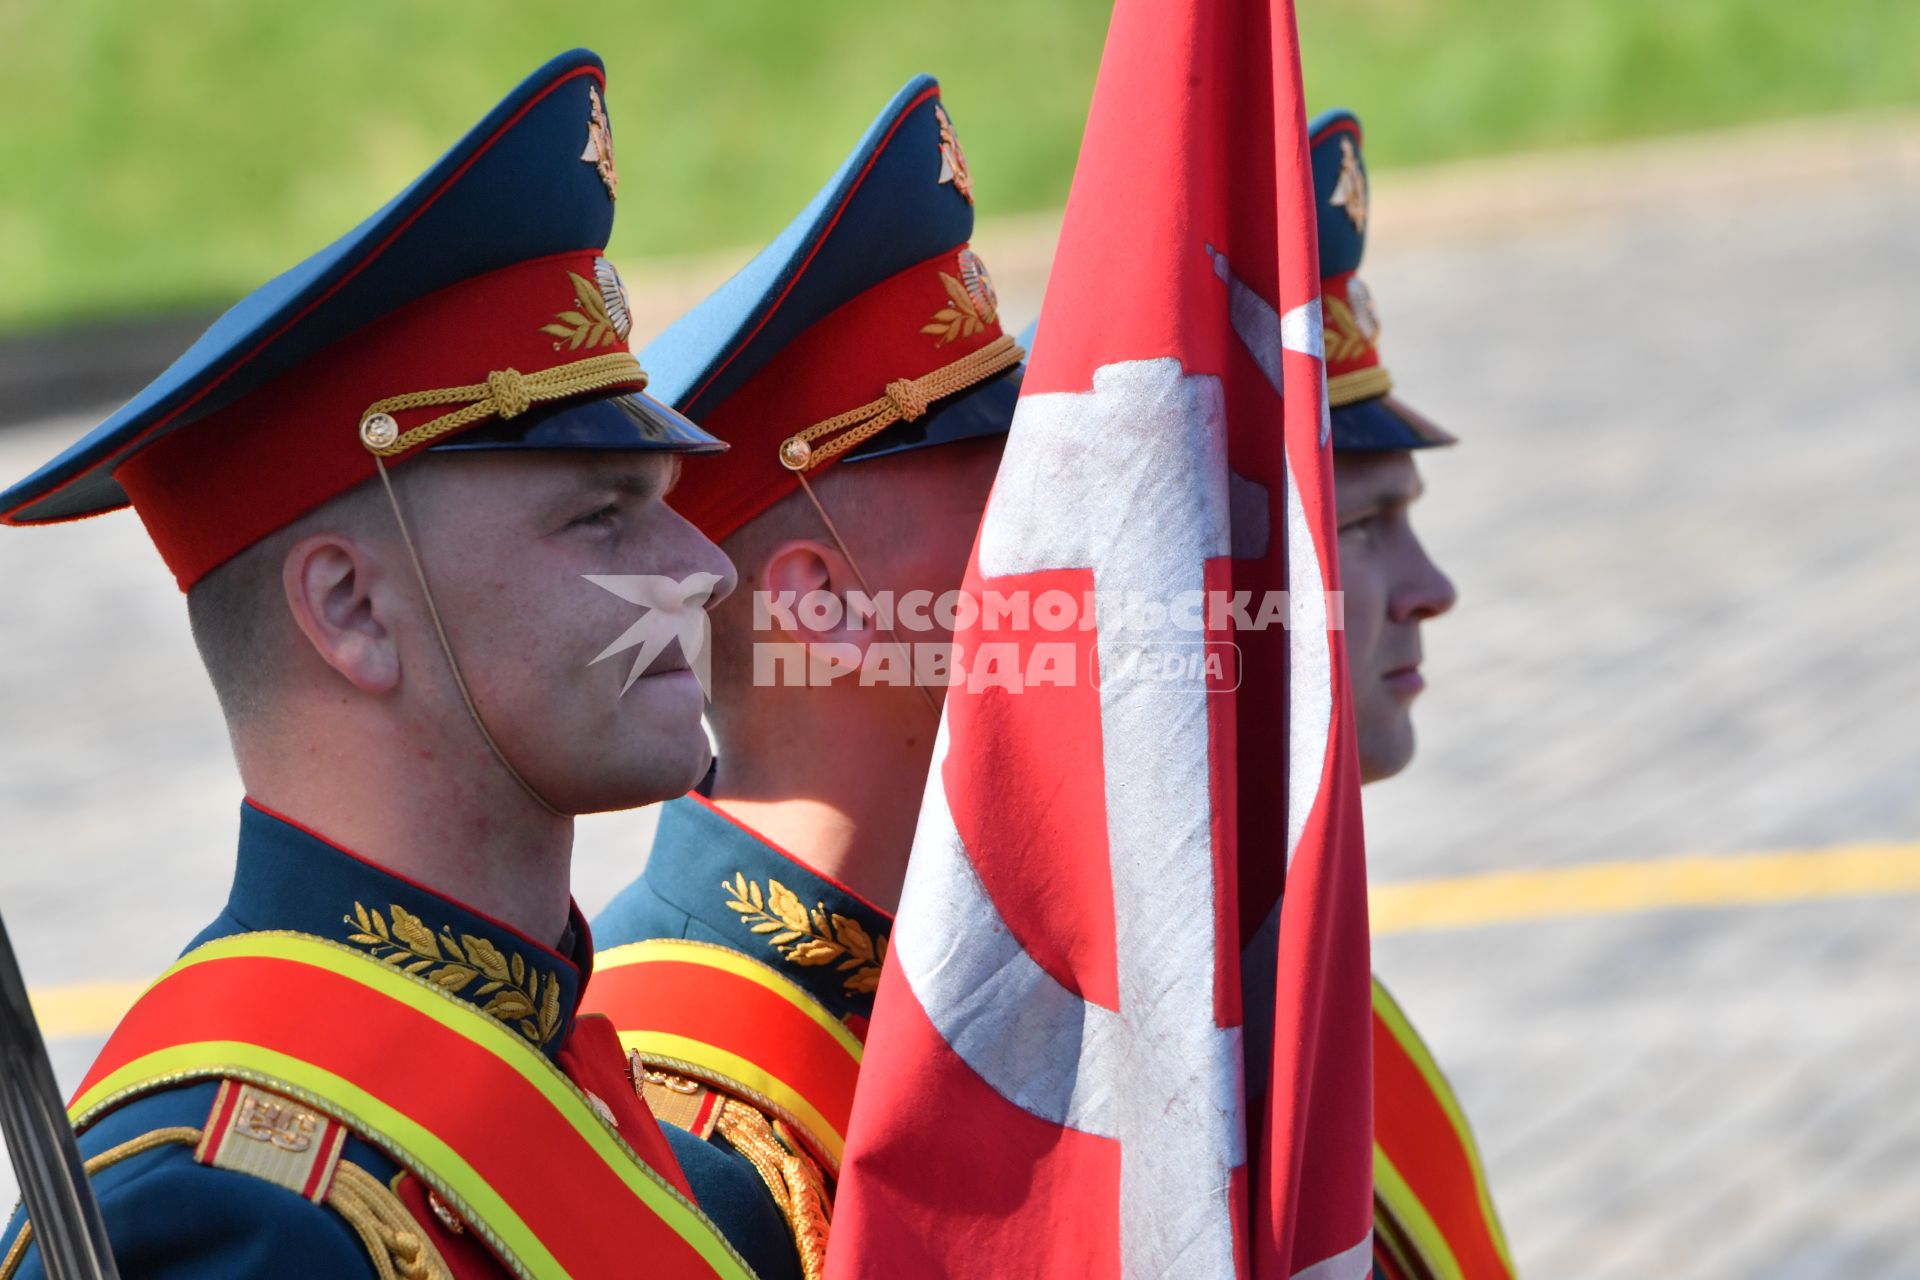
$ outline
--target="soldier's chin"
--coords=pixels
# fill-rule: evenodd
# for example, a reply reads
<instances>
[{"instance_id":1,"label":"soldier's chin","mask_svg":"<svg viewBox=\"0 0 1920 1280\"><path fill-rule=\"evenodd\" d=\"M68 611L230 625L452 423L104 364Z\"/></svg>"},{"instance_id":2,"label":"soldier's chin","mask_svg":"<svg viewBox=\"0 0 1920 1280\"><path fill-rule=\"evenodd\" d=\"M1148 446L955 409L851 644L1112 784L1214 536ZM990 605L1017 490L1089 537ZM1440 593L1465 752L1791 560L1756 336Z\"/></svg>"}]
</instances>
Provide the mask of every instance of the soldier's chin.
<instances>
[{"instance_id":1,"label":"soldier's chin","mask_svg":"<svg viewBox=\"0 0 1920 1280\"><path fill-rule=\"evenodd\" d=\"M1415 752L1415 735L1411 717L1403 712L1397 716L1377 717L1374 724L1361 724L1356 741L1362 785L1392 778L1403 771L1411 762Z\"/></svg>"},{"instance_id":2,"label":"soldier's chin","mask_svg":"<svg viewBox=\"0 0 1920 1280\"><path fill-rule=\"evenodd\" d=\"M673 798L687 793L700 783L713 763L712 747L703 728L695 734L691 746L684 754L678 771L669 782L669 794L662 798Z\"/></svg>"},{"instance_id":3,"label":"soldier's chin","mask_svg":"<svg viewBox=\"0 0 1920 1280\"><path fill-rule=\"evenodd\" d=\"M642 749L642 757L631 760L616 778L608 778L591 796L583 796L572 812L579 814L626 811L676 798L692 790L704 777L712 761L711 747L703 729L696 724L691 734L663 735L649 740Z\"/></svg>"},{"instance_id":4,"label":"soldier's chin","mask_svg":"<svg viewBox=\"0 0 1920 1280\"><path fill-rule=\"evenodd\" d=\"M697 727L704 705L704 694L694 673L683 667L640 676L621 695L624 713L630 717L636 714L650 722L659 721L666 731L677 731L690 723Z\"/></svg>"}]
</instances>

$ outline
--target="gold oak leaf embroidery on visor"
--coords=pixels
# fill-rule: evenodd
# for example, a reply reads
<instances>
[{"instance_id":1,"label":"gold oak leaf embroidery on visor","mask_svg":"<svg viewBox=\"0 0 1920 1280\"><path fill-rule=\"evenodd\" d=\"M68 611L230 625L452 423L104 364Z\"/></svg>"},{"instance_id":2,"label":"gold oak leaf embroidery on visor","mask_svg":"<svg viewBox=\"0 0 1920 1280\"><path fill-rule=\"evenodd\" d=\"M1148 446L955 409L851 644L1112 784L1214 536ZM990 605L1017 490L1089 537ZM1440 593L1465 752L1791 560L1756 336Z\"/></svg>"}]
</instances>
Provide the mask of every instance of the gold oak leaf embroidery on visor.
<instances>
[{"instance_id":1,"label":"gold oak leaf embroidery on visor","mask_svg":"<svg viewBox=\"0 0 1920 1280\"><path fill-rule=\"evenodd\" d=\"M936 338L936 347L980 333L998 317L990 294L980 298L973 296L961 281L942 271L939 275L949 297L949 305L935 312L919 332Z\"/></svg>"},{"instance_id":2,"label":"gold oak leaf embroidery on visor","mask_svg":"<svg viewBox=\"0 0 1920 1280\"><path fill-rule=\"evenodd\" d=\"M573 284L578 308L557 312L554 322L540 326L540 331L556 337L554 347L557 351L564 345L571 350L619 345L623 340L620 325L611 314L599 286L572 272L567 272Z\"/></svg>"},{"instance_id":3,"label":"gold oak leaf embroidery on visor","mask_svg":"<svg viewBox=\"0 0 1920 1280\"><path fill-rule=\"evenodd\" d=\"M353 914L342 919L350 927L349 942L365 947L382 962L423 978L480 1006L484 1012L513 1027L534 1044L544 1046L561 1027L561 994L558 976L529 966L519 953L506 954L486 939L465 933L456 938L446 925L437 936L422 920L397 904L389 904L390 924L378 908L370 909L356 901Z\"/></svg>"},{"instance_id":4,"label":"gold oak leaf embroidery on visor","mask_svg":"<svg viewBox=\"0 0 1920 1280\"><path fill-rule=\"evenodd\" d=\"M731 882L723 881L721 886L728 896L727 905L754 934L759 934L791 965L812 968L833 964L843 975L843 988L850 993L870 994L876 990L887 947L885 935L870 935L858 921L826 910L821 902L809 912L793 892L777 880L769 879L766 891L737 872Z\"/></svg>"},{"instance_id":5,"label":"gold oak leaf embroidery on visor","mask_svg":"<svg viewBox=\"0 0 1920 1280\"><path fill-rule=\"evenodd\" d=\"M1374 343L1364 330L1360 319L1348 304L1330 293L1323 298L1325 318L1327 322L1324 335L1328 360L1346 362L1363 358L1373 349Z\"/></svg>"}]
</instances>

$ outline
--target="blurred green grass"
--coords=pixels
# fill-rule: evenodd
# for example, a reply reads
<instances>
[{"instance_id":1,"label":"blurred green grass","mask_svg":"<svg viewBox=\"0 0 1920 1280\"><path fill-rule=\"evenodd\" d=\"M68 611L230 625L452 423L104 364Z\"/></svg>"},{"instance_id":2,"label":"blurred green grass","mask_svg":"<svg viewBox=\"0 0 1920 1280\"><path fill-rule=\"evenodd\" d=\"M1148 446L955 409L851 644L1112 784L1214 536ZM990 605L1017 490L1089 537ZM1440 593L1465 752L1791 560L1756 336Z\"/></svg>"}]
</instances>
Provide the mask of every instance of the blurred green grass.
<instances>
[{"instance_id":1,"label":"blurred green grass","mask_svg":"<svg viewBox=\"0 0 1920 1280\"><path fill-rule=\"evenodd\" d=\"M753 244L770 236L811 193L894 89L921 69L941 76L988 214L1051 207L1064 198L1105 31L1108 0L809 0L805 3L652 0L591 9L522 0L254 0L0 0L0 330L39 327L85 317L226 302L353 225L416 174L525 72L559 50L585 43L607 58L625 194L613 251L626 259ZM1300 0L1310 101L1355 106L1368 123L1370 160L1388 165L1920 100L1920 4L1898 0L1557 0Z\"/></svg>"}]
</instances>

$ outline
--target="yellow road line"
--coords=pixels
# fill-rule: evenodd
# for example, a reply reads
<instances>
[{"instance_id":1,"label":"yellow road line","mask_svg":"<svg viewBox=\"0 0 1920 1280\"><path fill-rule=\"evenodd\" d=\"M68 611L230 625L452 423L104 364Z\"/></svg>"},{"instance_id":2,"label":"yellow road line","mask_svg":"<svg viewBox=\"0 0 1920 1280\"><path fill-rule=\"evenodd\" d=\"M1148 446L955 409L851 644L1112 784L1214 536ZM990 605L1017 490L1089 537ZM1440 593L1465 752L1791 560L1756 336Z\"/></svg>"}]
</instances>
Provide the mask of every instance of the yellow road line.
<instances>
[{"instance_id":1,"label":"yellow road line","mask_svg":"<svg viewBox=\"0 0 1920 1280\"><path fill-rule=\"evenodd\" d=\"M115 1026L148 984L144 982L95 982L39 988L29 993L32 1006L44 1038L50 1040L66 1037L103 1037Z\"/></svg>"},{"instance_id":2,"label":"yellow road line","mask_svg":"<svg viewBox=\"0 0 1920 1280\"><path fill-rule=\"evenodd\" d=\"M1694 856L1493 873L1377 886L1370 892L1370 917L1375 934L1457 929L1583 916L1624 914L1676 908L1722 908L1850 897L1920 893L1920 844L1870 844L1825 849L1722 856Z\"/></svg>"},{"instance_id":3,"label":"yellow road line","mask_svg":"<svg viewBox=\"0 0 1920 1280\"><path fill-rule=\"evenodd\" d=\"M1468 929L1490 925L1684 908L1721 908L1868 896L1920 894L1920 845L1890 843L1741 855L1699 856L1501 872L1375 886L1370 893L1371 924L1375 934ZM102 982L44 987L32 992L32 1002L46 1039L103 1037L112 1029L147 984Z\"/></svg>"}]
</instances>

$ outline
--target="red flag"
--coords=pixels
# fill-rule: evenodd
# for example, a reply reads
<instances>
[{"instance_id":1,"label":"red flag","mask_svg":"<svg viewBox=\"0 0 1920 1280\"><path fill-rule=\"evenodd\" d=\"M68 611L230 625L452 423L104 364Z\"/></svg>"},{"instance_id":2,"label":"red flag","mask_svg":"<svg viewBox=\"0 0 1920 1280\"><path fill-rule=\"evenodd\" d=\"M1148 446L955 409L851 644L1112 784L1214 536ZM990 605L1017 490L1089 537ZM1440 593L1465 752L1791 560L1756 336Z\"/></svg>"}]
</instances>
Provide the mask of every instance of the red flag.
<instances>
[{"instance_id":1,"label":"red flag","mask_svg":"<svg viewBox=\"0 0 1920 1280\"><path fill-rule=\"evenodd\" d=\"M967 574L967 591L989 606L956 632L957 668L866 1053L836 1208L830 1276L1361 1277L1371 1270L1370 1004L1363 851L1342 648L1329 630L1335 563L1314 215L1293 10L1289 0L1118 0L1020 408Z\"/></svg>"}]
</instances>

